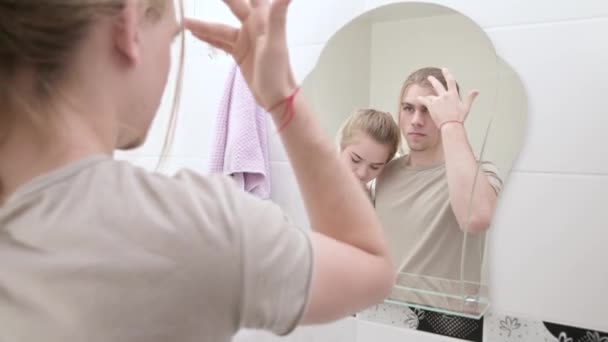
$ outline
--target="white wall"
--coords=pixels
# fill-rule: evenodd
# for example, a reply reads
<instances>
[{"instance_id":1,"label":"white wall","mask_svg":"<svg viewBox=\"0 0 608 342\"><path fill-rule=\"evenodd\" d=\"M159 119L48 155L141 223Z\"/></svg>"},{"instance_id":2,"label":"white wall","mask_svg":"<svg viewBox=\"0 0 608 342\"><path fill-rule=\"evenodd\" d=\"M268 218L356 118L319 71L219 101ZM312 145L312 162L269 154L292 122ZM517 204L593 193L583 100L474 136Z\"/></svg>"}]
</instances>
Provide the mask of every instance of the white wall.
<instances>
[{"instance_id":1,"label":"white wall","mask_svg":"<svg viewBox=\"0 0 608 342\"><path fill-rule=\"evenodd\" d=\"M558 1L550 0L438 0L432 2L449 6L471 17L487 30L498 52L521 76L529 96L529 121L524 149L515 167L501 201L491 247L492 291L495 310L608 331L608 229L608 212L604 208L608 195L608 146L604 139L608 118L605 101L608 53L608 3L604 0ZM188 74L178 136L172 160L174 166L185 165L198 169L205 163L220 89L227 71L227 61L210 60L190 42L187 69ZM364 11L393 1L379 0L293 0L289 17L289 37L294 68L300 81L311 70L326 40L347 21ZM297 216L304 217L303 208L293 204L297 192L293 175L277 138L272 133L272 157L273 197ZM221 1L197 0L194 15L219 21L234 22ZM159 120L147 146L127 156L143 164L154 163L162 137ZM359 341L381 340L382 331L394 336L395 330L378 328L370 339L361 334ZM353 341L351 328L336 324L344 341ZM319 335L304 340L319 341L331 334L320 331Z\"/></svg>"}]
</instances>

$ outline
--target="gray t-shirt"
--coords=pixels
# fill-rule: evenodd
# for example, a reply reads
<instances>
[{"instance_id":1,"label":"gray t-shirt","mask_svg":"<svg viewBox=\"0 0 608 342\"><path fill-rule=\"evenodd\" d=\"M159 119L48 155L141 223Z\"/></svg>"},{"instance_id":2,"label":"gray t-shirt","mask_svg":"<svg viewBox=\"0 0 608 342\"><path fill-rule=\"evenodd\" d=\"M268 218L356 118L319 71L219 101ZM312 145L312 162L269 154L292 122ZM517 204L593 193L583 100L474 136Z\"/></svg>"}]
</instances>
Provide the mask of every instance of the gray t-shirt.
<instances>
[{"instance_id":1,"label":"gray t-shirt","mask_svg":"<svg viewBox=\"0 0 608 342\"><path fill-rule=\"evenodd\" d=\"M460 280L460 268L464 235L451 208L447 181L446 168L444 163L430 167L413 167L408 164L408 155L391 161L377 179L375 193L375 207L384 230L391 254L395 263L396 271L444 279ZM482 258L485 241L485 233L468 235L467 248L464 252L465 263L464 280L479 283ZM498 194L502 188L502 182L494 165L488 162L482 162L480 176L487 176L491 185Z\"/></svg>"},{"instance_id":2,"label":"gray t-shirt","mask_svg":"<svg viewBox=\"0 0 608 342\"><path fill-rule=\"evenodd\" d=\"M152 173L106 156L92 156L35 179L16 192L0 209L0 342L30 341L63 342L69 341L108 342L228 341L240 328L263 329L282 335L292 331L302 317L309 294L312 270L312 247L307 233L295 227L276 205L239 190L229 177L218 175L203 177L185 170L172 177Z\"/></svg>"}]
</instances>

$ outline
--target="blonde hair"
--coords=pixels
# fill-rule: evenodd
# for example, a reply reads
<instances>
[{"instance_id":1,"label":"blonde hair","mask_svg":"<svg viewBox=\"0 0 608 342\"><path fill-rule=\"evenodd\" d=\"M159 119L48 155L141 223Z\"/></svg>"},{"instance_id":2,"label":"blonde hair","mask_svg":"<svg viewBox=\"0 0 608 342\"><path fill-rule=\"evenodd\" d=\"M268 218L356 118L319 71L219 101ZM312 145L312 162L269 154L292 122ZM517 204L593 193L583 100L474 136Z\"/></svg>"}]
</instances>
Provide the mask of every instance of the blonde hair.
<instances>
[{"instance_id":1,"label":"blonde hair","mask_svg":"<svg viewBox=\"0 0 608 342\"><path fill-rule=\"evenodd\" d=\"M404 82L401 89L398 101L398 109L397 113L401 113L402 103L403 98L407 90L413 85L417 85L424 88L429 88L433 89L431 82L427 79L431 76L435 77L447 90L447 82L445 78L441 69L434 67L425 67L417 70L410 74ZM460 92L460 89L458 83L456 83L457 91Z\"/></svg>"},{"instance_id":2,"label":"blonde hair","mask_svg":"<svg viewBox=\"0 0 608 342\"><path fill-rule=\"evenodd\" d=\"M40 124L46 119L36 115L36 109L43 108L57 94L53 87L64 77L72 56L81 41L85 39L90 28L98 17L105 15L115 15L124 9L126 0L0 0L0 143L8 135L11 125L17 114L28 115L31 122ZM170 149L175 129L183 69L183 53L185 38L182 32L179 70L171 117L159 164L163 162ZM32 69L34 81L32 98L25 99L8 84L13 80L15 71L19 66L26 66ZM146 19L152 22L158 21L166 9L169 0L141 0ZM183 19L183 6L180 0L179 16Z\"/></svg>"},{"instance_id":3,"label":"blonde hair","mask_svg":"<svg viewBox=\"0 0 608 342\"><path fill-rule=\"evenodd\" d=\"M394 158L400 143L400 131L391 114L373 109L359 109L354 112L343 125L338 135L340 149L342 150L354 141L356 134L360 132L366 134L378 143L385 145L389 145L390 148L387 162Z\"/></svg>"}]
</instances>

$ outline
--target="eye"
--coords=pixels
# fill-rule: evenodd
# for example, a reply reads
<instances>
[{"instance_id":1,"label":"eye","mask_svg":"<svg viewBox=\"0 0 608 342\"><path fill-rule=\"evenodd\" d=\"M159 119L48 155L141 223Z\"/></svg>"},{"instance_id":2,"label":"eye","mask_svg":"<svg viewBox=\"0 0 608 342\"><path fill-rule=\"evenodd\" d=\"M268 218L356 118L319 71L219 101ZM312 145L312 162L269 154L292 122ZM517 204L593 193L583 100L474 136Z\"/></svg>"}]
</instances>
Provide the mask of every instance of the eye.
<instances>
[{"instance_id":1,"label":"eye","mask_svg":"<svg viewBox=\"0 0 608 342\"><path fill-rule=\"evenodd\" d=\"M352 162L356 164L360 162L360 160L355 158L356 157L351 157Z\"/></svg>"},{"instance_id":2,"label":"eye","mask_svg":"<svg viewBox=\"0 0 608 342\"><path fill-rule=\"evenodd\" d=\"M410 113L414 111L414 108L411 106L407 105L403 107L403 111Z\"/></svg>"},{"instance_id":3,"label":"eye","mask_svg":"<svg viewBox=\"0 0 608 342\"><path fill-rule=\"evenodd\" d=\"M370 166L371 169L375 171L379 170L381 168L377 166Z\"/></svg>"}]
</instances>

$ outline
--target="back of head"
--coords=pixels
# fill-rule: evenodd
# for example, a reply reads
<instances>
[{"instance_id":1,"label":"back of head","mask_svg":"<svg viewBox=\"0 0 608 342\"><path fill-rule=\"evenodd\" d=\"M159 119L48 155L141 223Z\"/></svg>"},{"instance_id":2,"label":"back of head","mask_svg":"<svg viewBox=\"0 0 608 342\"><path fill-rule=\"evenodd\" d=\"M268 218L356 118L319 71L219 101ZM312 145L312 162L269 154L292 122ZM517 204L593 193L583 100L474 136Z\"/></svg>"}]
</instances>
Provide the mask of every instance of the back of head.
<instances>
[{"instance_id":1,"label":"back of head","mask_svg":"<svg viewBox=\"0 0 608 342\"><path fill-rule=\"evenodd\" d=\"M172 4L170 0L0 0L0 146L7 139L15 122L27 123L39 131L38 137L42 138L48 130L48 121L55 118L55 103L63 101L70 101L62 91L61 86L68 80L78 84L80 79L75 67L80 56L82 44L88 41L100 21L120 15L128 8L135 7L142 20L140 27L149 27L141 24L160 22L167 15ZM123 106L121 119L134 117L133 109L142 107L142 94L130 94L133 104L131 109ZM131 148L142 142L141 132L120 122L121 129L134 131L140 136L125 144L125 148ZM176 91L168 136L173 136L179 91ZM104 92L112 89L97 78L90 81L99 87L99 92ZM150 104L147 113L155 110L151 107L161 100L145 98ZM105 55L107 46L101 46L98 55ZM163 154L167 152L170 138L166 138Z\"/></svg>"},{"instance_id":2,"label":"back of head","mask_svg":"<svg viewBox=\"0 0 608 342\"><path fill-rule=\"evenodd\" d=\"M400 131L395 121L390 113L380 111L373 109L359 109L354 112L345 123L341 129L339 135L339 141L340 149L343 149L351 143L356 138L356 134L360 132L366 134L378 143L390 146L389 161L394 157L399 147L400 141Z\"/></svg>"},{"instance_id":3,"label":"back of head","mask_svg":"<svg viewBox=\"0 0 608 342\"><path fill-rule=\"evenodd\" d=\"M37 160L35 155L23 151L34 151L50 158L61 153L67 156L69 148L79 145L91 147L86 153L98 148L105 150L137 147L143 142L160 101L171 62L170 45L181 27L176 17L172 0L0 0L0 157L28 155L28 161L24 160L10 172L18 172ZM170 147L177 113L183 58L182 52L168 133L161 156L165 157ZM0 172L0 195L6 187L6 169ZM65 135L66 130L79 133ZM184 45L184 36L182 32L181 49Z\"/></svg>"},{"instance_id":4,"label":"back of head","mask_svg":"<svg viewBox=\"0 0 608 342\"><path fill-rule=\"evenodd\" d=\"M15 119L15 115L30 115L28 119L36 122L42 119L33 114L48 104L54 95L53 90L55 85L66 77L66 69L78 45L85 37L96 17L103 13L118 13L124 6L124 0L79 0L0 0L0 102L2 109L0 113L0 126L3 130L2 135L7 134L11 122ZM24 86L28 93L22 92ZM21 81L25 84L16 84Z\"/></svg>"}]
</instances>

